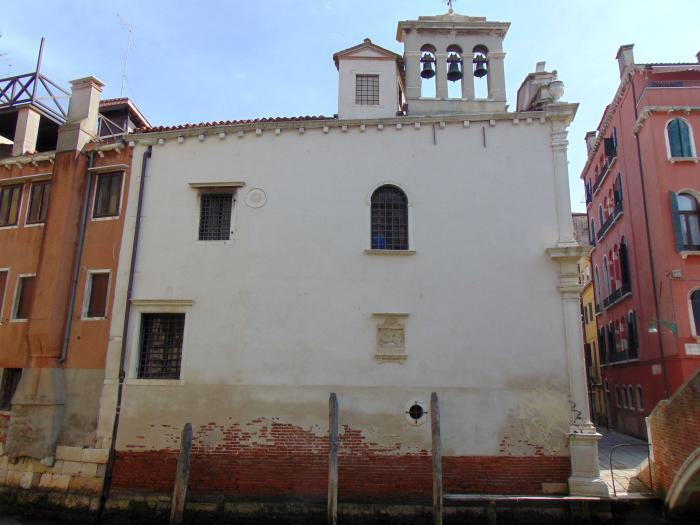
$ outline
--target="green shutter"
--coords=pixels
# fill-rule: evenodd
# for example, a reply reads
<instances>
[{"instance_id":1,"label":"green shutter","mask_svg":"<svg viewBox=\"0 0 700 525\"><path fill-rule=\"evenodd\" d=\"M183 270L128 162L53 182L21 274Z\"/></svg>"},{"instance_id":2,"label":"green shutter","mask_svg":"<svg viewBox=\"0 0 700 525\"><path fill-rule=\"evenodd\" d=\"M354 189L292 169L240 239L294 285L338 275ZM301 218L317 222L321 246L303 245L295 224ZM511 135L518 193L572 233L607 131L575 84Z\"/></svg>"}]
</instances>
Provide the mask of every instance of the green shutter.
<instances>
[{"instance_id":1,"label":"green shutter","mask_svg":"<svg viewBox=\"0 0 700 525\"><path fill-rule=\"evenodd\" d=\"M678 208L677 195L672 191L670 191L669 194L672 218L676 249L678 252L682 251L684 246L682 232L680 217Z\"/></svg>"},{"instance_id":2,"label":"green shutter","mask_svg":"<svg viewBox=\"0 0 700 525\"><path fill-rule=\"evenodd\" d=\"M680 138L680 143L683 157L691 157L693 156L691 147L689 125L684 121L678 120L679 124Z\"/></svg>"}]
</instances>

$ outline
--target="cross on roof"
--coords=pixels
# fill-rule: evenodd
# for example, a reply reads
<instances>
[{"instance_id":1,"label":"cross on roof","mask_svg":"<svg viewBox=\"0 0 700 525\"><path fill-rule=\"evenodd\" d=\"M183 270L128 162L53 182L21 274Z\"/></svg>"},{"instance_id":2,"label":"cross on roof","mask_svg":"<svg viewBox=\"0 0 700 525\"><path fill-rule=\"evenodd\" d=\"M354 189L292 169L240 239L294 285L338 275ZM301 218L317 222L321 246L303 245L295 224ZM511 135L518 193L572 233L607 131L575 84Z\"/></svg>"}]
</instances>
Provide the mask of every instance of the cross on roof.
<instances>
[{"instance_id":1,"label":"cross on roof","mask_svg":"<svg viewBox=\"0 0 700 525\"><path fill-rule=\"evenodd\" d=\"M444 1L448 6L450 14L452 11L453 13L453 5L455 0L444 0Z\"/></svg>"}]
</instances>

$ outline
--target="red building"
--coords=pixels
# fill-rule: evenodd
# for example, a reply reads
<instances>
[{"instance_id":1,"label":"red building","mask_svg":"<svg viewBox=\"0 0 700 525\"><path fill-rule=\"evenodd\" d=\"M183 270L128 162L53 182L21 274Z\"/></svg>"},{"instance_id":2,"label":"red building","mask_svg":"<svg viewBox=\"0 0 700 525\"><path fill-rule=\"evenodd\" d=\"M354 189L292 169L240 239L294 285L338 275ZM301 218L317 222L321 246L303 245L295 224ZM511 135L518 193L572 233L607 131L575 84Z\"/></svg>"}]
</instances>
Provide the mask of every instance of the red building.
<instances>
[{"instance_id":1,"label":"red building","mask_svg":"<svg viewBox=\"0 0 700 525\"><path fill-rule=\"evenodd\" d=\"M613 100L606 109L597 130L586 135L588 158L582 174L586 191L587 212L593 249L592 256L598 337L593 349L599 353L610 426L619 431L638 436L646 436L645 418L659 401L669 397L700 365L700 169L695 132L700 133L700 63L670 63L634 64L632 45L620 46L617 56L622 80Z\"/></svg>"}]
</instances>

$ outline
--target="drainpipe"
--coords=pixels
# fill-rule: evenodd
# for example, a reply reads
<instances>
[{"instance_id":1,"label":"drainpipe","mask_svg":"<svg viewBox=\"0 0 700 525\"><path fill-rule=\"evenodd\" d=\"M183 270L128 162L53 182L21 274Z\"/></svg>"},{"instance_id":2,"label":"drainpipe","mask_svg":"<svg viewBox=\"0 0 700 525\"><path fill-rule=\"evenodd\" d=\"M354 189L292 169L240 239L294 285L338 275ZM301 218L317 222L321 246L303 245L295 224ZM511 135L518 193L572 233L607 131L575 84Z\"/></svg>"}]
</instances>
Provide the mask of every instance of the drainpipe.
<instances>
[{"instance_id":1,"label":"drainpipe","mask_svg":"<svg viewBox=\"0 0 700 525\"><path fill-rule=\"evenodd\" d=\"M650 229L647 204L647 198L645 190L644 172L640 141L638 133L634 133L636 142L636 147L640 173L643 208L644 212L648 254L652 276L652 285L654 297L654 303L656 315L656 319L660 319L659 312L659 301L656 280L656 274L651 243ZM664 348L661 330L657 331L658 337L664 387L664 397L669 398L669 390ZM630 78L630 82L632 89L634 107L635 121L638 120L637 96L635 87L634 78Z\"/></svg>"},{"instance_id":2,"label":"drainpipe","mask_svg":"<svg viewBox=\"0 0 700 525\"><path fill-rule=\"evenodd\" d=\"M84 195L79 228L79 235L74 257L74 265L69 295L68 309L65 322L63 338L59 363L63 363L66 361L70 338L78 283L80 271L80 264L82 257L84 246L86 227L89 211L89 204L93 178L93 174L91 170L94 164L94 152L88 152L88 159L87 184Z\"/></svg>"},{"instance_id":3,"label":"drainpipe","mask_svg":"<svg viewBox=\"0 0 700 525\"><path fill-rule=\"evenodd\" d=\"M144 189L148 164L152 151L152 146L148 146L147 150L143 153L137 206L135 227L129 273L122 338L120 352L119 376L116 407L115 411L111 441L102 493L100 499L98 514L98 520L101 519L110 490L111 486L115 457L116 442L120 417L123 389L126 374L125 369L126 347L132 295L138 246L140 234L141 214L144 196Z\"/></svg>"}]
</instances>

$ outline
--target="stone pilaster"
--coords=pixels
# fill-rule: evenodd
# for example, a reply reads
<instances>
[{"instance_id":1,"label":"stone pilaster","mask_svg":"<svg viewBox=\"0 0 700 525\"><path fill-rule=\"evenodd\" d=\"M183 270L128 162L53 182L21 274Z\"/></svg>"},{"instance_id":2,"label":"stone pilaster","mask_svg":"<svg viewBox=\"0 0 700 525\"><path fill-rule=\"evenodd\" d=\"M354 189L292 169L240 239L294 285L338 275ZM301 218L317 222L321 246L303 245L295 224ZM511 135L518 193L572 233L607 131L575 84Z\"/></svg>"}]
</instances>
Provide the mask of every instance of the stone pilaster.
<instances>
[{"instance_id":1,"label":"stone pilaster","mask_svg":"<svg viewBox=\"0 0 700 525\"><path fill-rule=\"evenodd\" d=\"M505 82L504 59L506 54L502 52L490 52L488 55L488 98L497 101L506 101Z\"/></svg>"},{"instance_id":2,"label":"stone pilaster","mask_svg":"<svg viewBox=\"0 0 700 525\"><path fill-rule=\"evenodd\" d=\"M576 245L572 246L551 248L547 253L560 264L559 282L564 320L567 366L569 381L571 408L571 418L569 432L569 438L572 472L569 482L570 495L583 496L608 496L607 486L600 476L598 464L598 453L597 442L601 436L597 432L589 417L589 406L587 394L582 332L580 322L580 295L582 288L578 281L577 261L589 250L585 247Z\"/></svg>"},{"instance_id":3,"label":"stone pilaster","mask_svg":"<svg viewBox=\"0 0 700 525\"><path fill-rule=\"evenodd\" d=\"M553 154L553 169L555 186L557 209L558 231L558 246L579 246L574 236L570 200L568 173L568 165L567 150L568 146L567 133L567 128L568 122L557 120L552 120L551 147Z\"/></svg>"},{"instance_id":4,"label":"stone pilaster","mask_svg":"<svg viewBox=\"0 0 700 525\"><path fill-rule=\"evenodd\" d=\"M448 99L447 70L447 61L448 53L436 53L436 65L437 86L436 95L438 99L443 100Z\"/></svg>"}]
</instances>

